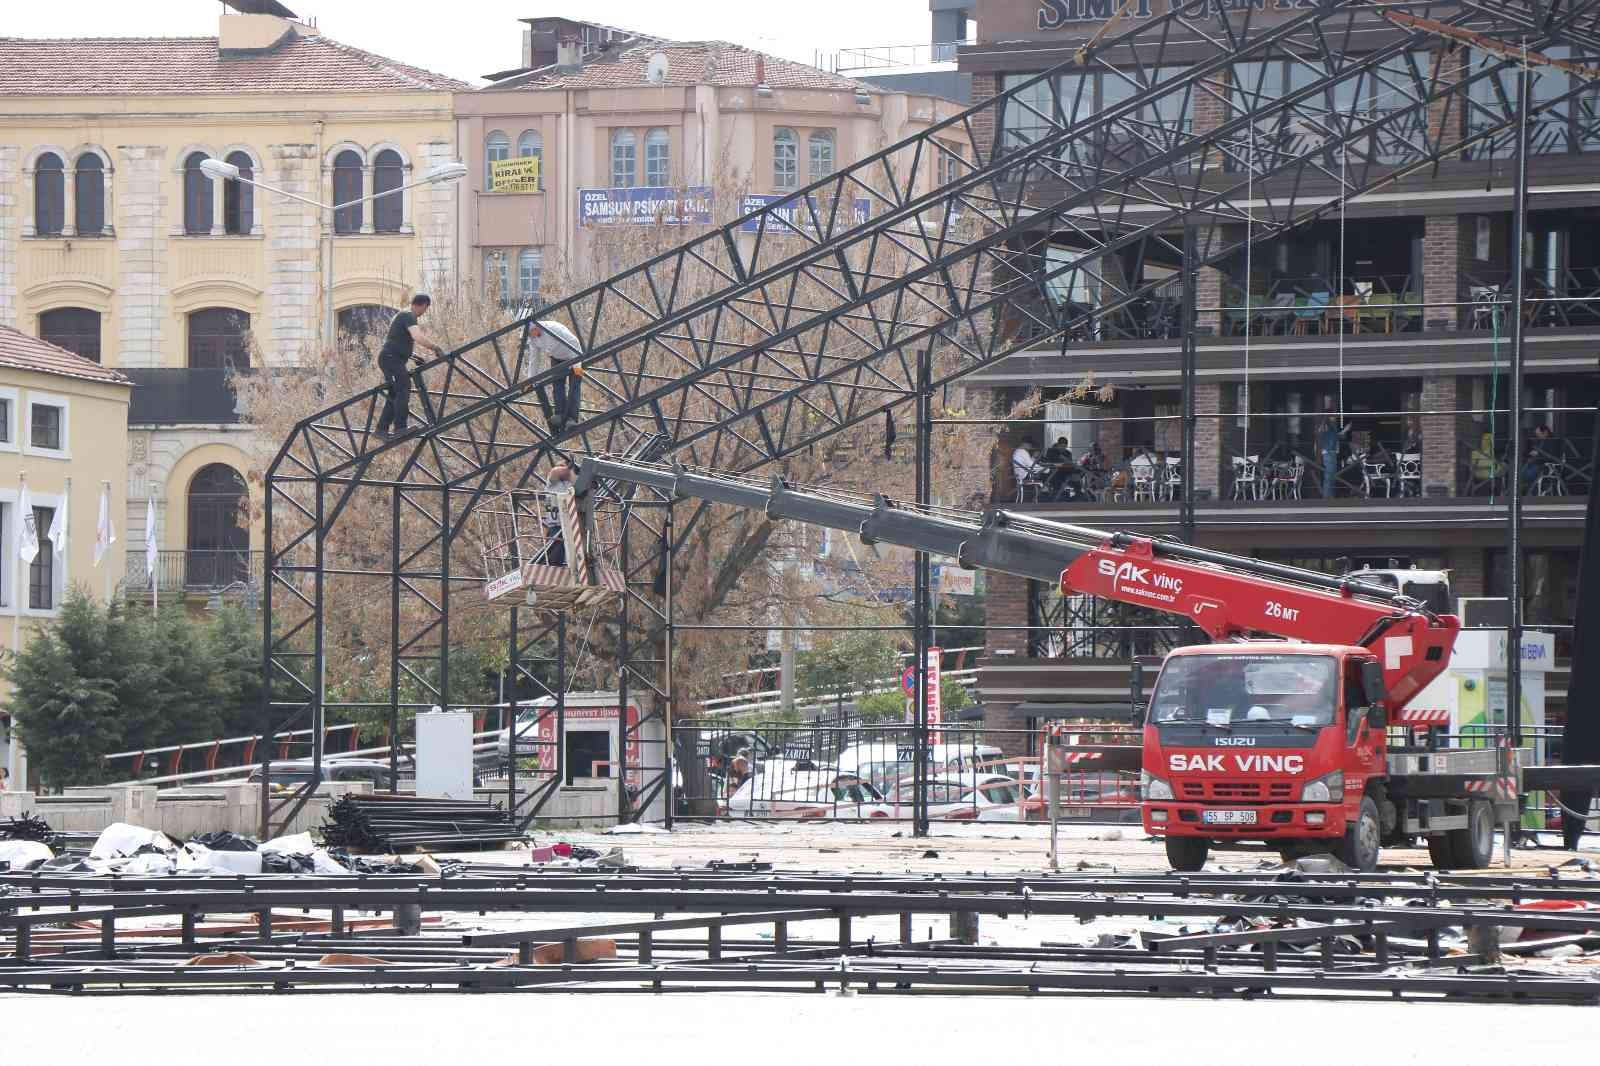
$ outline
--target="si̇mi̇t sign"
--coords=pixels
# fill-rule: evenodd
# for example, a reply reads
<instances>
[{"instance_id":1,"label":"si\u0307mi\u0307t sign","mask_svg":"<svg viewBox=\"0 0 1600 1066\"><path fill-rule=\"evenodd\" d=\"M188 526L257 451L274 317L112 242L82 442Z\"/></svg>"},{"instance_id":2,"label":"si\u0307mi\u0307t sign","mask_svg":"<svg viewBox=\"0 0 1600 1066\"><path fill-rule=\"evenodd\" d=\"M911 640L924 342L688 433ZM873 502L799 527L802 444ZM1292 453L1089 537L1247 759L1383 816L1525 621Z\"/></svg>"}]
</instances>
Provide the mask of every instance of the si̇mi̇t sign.
<instances>
[{"instance_id":1,"label":"si\u0307mi\u0307t sign","mask_svg":"<svg viewBox=\"0 0 1600 1066\"><path fill-rule=\"evenodd\" d=\"M1316 7L1319 0L1133 0L1124 19L1148 19L1154 14L1180 8L1186 16L1197 18L1213 12L1243 12L1247 11L1286 12ZM1124 5L1124 0L1038 0L1037 29L1041 31L1057 30L1072 24L1103 23L1118 13Z\"/></svg>"}]
</instances>

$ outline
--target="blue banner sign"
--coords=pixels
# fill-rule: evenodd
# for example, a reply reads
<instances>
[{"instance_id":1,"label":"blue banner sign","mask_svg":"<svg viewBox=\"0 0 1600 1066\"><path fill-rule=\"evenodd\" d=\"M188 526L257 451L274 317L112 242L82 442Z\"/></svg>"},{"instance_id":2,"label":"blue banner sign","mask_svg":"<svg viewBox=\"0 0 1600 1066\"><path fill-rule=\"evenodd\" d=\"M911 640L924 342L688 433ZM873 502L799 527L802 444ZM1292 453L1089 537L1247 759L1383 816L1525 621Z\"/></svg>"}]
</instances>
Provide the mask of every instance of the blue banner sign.
<instances>
[{"instance_id":1,"label":"blue banner sign","mask_svg":"<svg viewBox=\"0 0 1600 1066\"><path fill-rule=\"evenodd\" d=\"M785 232L789 227L807 233L814 232L814 217L825 225L833 215L834 205L820 202L814 197L806 197L804 203L797 198L776 208L766 216L766 230L769 234ZM870 219L871 203L868 198L856 198L835 227L862 225ZM742 199L740 211L742 216L783 200L785 196L774 194L745 194ZM741 231L755 233L761 228L762 218L745 220L741 225Z\"/></svg>"},{"instance_id":2,"label":"blue banner sign","mask_svg":"<svg viewBox=\"0 0 1600 1066\"><path fill-rule=\"evenodd\" d=\"M580 188L579 193L580 224L585 225L628 224L707 225L712 222L712 190L708 187L637 187L633 188Z\"/></svg>"}]
</instances>

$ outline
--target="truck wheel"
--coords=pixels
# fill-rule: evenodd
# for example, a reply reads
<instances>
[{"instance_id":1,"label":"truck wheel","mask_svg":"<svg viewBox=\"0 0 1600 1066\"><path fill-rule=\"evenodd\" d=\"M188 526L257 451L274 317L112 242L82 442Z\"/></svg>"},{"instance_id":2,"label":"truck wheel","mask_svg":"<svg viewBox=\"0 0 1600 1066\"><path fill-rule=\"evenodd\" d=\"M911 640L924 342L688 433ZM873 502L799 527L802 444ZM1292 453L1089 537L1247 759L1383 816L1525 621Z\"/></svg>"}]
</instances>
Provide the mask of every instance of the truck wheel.
<instances>
[{"instance_id":1,"label":"truck wheel","mask_svg":"<svg viewBox=\"0 0 1600 1066\"><path fill-rule=\"evenodd\" d=\"M1452 833L1447 832L1428 836L1426 842L1432 865L1437 869L1450 871L1461 867L1456 855Z\"/></svg>"},{"instance_id":2,"label":"truck wheel","mask_svg":"<svg viewBox=\"0 0 1600 1066\"><path fill-rule=\"evenodd\" d=\"M1203 838L1180 836L1169 836L1165 838L1166 853L1171 867L1178 871L1198 871L1202 869L1208 856L1209 842Z\"/></svg>"},{"instance_id":3,"label":"truck wheel","mask_svg":"<svg viewBox=\"0 0 1600 1066\"><path fill-rule=\"evenodd\" d=\"M1494 822L1491 804L1485 801L1470 801L1468 811L1468 825L1466 829L1449 831L1444 835L1448 838L1458 869L1481 869L1490 865L1493 853L1494 831Z\"/></svg>"},{"instance_id":4,"label":"truck wheel","mask_svg":"<svg viewBox=\"0 0 1600 1066\"><path fill-rule=\"evenodd\" d=\"M1375 869L1378 861L1381 837L1381 822L1376 804L1370 796L1364 796L1361 803L1360 813L1356 821L1348 827L1345 835L1336 851L1336 856L1347 865L1359 871L1367 872Z\"/></svg>"}]
</instances>

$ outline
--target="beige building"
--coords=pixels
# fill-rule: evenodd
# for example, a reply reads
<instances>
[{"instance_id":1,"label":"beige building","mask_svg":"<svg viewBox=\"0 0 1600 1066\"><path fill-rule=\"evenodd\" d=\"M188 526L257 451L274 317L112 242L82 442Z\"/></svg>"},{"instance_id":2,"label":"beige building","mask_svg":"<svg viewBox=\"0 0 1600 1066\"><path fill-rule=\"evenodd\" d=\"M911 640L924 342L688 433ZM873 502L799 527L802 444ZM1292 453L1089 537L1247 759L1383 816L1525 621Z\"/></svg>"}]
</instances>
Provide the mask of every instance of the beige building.
<instances>
[{"instance_id":1,"label":"beige building","mask_svg":"<svg viewBox=\"0 0 1600 1066\"><path fill-rule=\"evenodd\" d=\"M559 253L581 254L594 227L645 221L684 209L667 224L693 225L728 219L817 180L960 110L959 105L938 98L891 91L725 42L671 42L564 19L526 19L523 70L494 75L494 85L456 95L457 139L469 168L471 195L462 197L458 245L463 270L477 270L509 298L524 304L537 302L544 269ZM496 161L536 155L541 159L542 187L528 191L490 192L491 167ZM927 179L932 182L936 166L956 164L929 158Z\"/></svg>"},{"instance_id":2,"label":"beige building","mask_svg":"<svg viewBox=\"0 0 1600 1066\"><path fill-rule=\"evenodd\" d=\"M0 623L6 648L18 650L38 622L54 617L68 588L79 584L98 596L113 594L123 579L125 556L119 543L95 566L96 531L102 490L108 487L117 536L124 538L122 517L127 481L127 420L132 383L118 372L11 328L0 326ZM37 555L29 564L18 559L19 505L24 477L40 543ZM26 774L23 756L11 735L9 716L0 711L0 766L8 767L13 785L21 787ZM66 551L58 553L47 535L65 505ZM0 702L10 685L0 680Z\"/></svg>"},{"instance_id":3,"label":"beige building","mask_svg":"<svg viewBox=\"0 0 1600 1066\"><path fill-rule=\"evenodd\" d=\"M344 327L386 315L412 289L453 272L457 191L451 184L428 184L328 217L328 213L237 181L212 180L199 167L207 157L234 164L244 176L328 204L401 187L456 157L451 99L465 84L339 43L292 19L260 14L223 14L218 36L156 39L0 40L0 323L53 342L135 380L124 469L117 489L128 543L142 544L147 497L157 501L163 586L203 587L244 577L237 558L260 541L233 521L249 469L227 376L230 371L292 366L324 349L323 312L330 299ZM323 266L331 244L336 272L332 292L325 291Z\"/></svg>"}]
</instances>

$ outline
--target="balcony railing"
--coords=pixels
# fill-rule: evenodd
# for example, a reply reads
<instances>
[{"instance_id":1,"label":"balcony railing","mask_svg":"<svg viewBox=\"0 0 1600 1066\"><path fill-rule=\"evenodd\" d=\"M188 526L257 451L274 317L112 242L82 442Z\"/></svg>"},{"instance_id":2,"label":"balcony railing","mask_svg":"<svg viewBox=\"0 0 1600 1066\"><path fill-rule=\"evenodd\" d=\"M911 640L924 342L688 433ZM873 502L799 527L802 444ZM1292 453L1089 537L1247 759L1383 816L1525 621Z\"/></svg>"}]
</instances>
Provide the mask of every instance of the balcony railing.
<instances>
[{"instance_id":1,"label":"balcony railing","mask_svg":"<svg viewBox=\"0 0 1600 1066\"><path fill-rule=\"evenodd\" d=\"M218 369L162 368L125 368L120 371L133 380L135 387L131 397L128 421L134 425L193 424L232 424L241 421L234 391L228 379L231 372Z\"/></svg>"},{"instance_id":2,"label":"balcony railing","mask_svg":"<svg viewBox=\"0 0 1600 1066\"><path fill-rule=\"evenodd\" d=\"M263 552L255 551L198 549L161 551L157 553L156 571L157 589L162 594L206 592L237 586L242 590L260 589L263 570ZM145 550L130 550L127 554L125 588L130 597L147 597L152 589Z\"/></svg>"}]
</instances>

